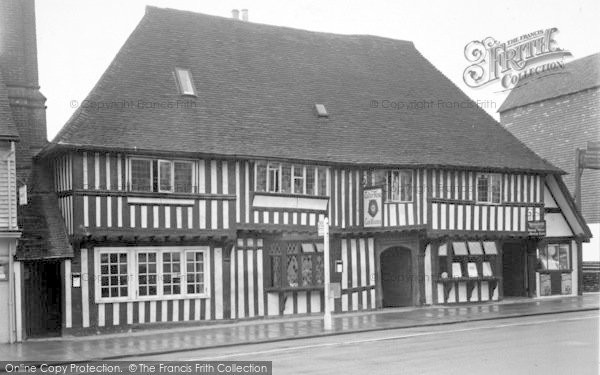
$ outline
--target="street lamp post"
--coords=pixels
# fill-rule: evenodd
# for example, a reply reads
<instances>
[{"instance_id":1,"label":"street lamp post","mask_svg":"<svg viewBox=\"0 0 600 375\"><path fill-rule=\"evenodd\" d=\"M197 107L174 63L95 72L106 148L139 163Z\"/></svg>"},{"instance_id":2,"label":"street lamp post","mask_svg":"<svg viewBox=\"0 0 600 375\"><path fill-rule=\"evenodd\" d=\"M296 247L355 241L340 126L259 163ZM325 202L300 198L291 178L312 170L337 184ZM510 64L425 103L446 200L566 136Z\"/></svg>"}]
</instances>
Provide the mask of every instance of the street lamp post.
<instances>
[{"instance_id":1,"label":"street lamp post","mask_svg":"<svg viewBox=\"0 0 600 375\"><path fill-rule=\"evenodd\" d=\"M331 310L332 304L331 296L330 279L330 257L329 234L329 221L327 217L323 220L324 261L324 297L325 301L324 306L325 310L324 315L324 330L332 330L333 326Z\"/></svg>"}]
</instances>

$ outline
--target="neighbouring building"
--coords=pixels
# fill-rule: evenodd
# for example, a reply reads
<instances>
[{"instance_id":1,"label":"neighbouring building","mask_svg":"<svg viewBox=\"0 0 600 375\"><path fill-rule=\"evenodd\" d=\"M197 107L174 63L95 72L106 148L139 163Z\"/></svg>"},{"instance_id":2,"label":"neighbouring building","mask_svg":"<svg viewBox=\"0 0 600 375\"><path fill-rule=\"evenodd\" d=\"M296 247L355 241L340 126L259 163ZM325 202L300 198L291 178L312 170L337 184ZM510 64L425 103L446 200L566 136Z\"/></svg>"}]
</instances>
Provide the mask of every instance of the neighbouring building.
<instances>
[{"instance_id":1,"label":"neighbouring building","mask_svg":"<svg viewBox=\"0 0 600 375\"><path fill-rule=\"evenodd\" d=\"M14 265L13 259L16 253L17 240L21 234L17 225L17 198L15 156L15 142L18 142L18 132L14 124L7 94L7 89L2 77L0 75L0 343L15 342L16 338L15 290L13 273Z\"/></svg>"},{"instance_id":2,"label":"neighbouring building","mask_svg":"<svg viewBox=\"0 0 600 375\"><path fill-rule=\"evenodd\" d=\"M568 173L563 179L571 194L575 194L576 164L576 148L585 149L590 141L600 142L600 54L596 53L567 63L564 70L534 76L519 83L512 91L499 109L501 123L513 134L539 155ZM593 235L593 239L583 246L583 261L600 262L600 170L585 169L582 174L581 187L581 211Z\"/></svg>"},{"instance_id":3,"label":"neighbouring building","mask_svg":"<svg viewBox=\"0 0 600 375\"><path fill-rule=\"evenodd\" d=\"M408 42L372 36L337 35L270 26L176 10L148 7L145 15L82 105L37 160L51 166L54 188L73 250L72 257L62 261L62 334L85 334L158 324L323 313L323 240L317 235L317 224L327 216L331 223L331 275L341 291L335 299L336 313L398 306L474 303L514 296L578 295L581 291L581 243L589 239L589 230L574 206L562 180L563 171L539 157L474 104Z\"/></svg>"},{"instance_id":4,"label":"neighbouring building","mask_svg":"<svg viewBox=\"0 0 600 375\"><path fill-rule=\"evenodd\" d=\"M71 275L68 266L72 251L58 204L57 194L53 190L53 172L41 162L33 163L35 156L48 144L45 115L45 98L39 91L35 18L35 4L33 0L0 0L0 342L20 341L24 338L59 333L65 322L61 321L67 297L64 293L64 275Z\"/></svg>"}]
</instances>

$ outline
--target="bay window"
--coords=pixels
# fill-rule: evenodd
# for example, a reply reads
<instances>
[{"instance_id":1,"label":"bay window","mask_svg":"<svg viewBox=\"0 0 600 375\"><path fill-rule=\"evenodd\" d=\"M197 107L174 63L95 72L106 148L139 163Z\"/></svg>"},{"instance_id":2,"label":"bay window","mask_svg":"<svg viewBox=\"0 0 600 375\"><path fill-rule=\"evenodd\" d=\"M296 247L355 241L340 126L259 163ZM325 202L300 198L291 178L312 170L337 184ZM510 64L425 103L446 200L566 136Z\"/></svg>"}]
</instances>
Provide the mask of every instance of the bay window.
<instances>
[{"instance_id":1,"label":"bay window","mask_svg":"<svg viewBox=\"0 0 600 375\"><path fill-rule=\"evenodd\" d=\"M479 174L477 177L477 203L490 203L497 204L501 202L502 188L502 183L501 176L497 174Z\"/></svg>"},{"instance_id":2,"label":"bay window","mask_svg":"<svg viewBox=\"0 0 600 375\"><path fill-rule=\"evenodd\" d=\"M208 247L151 247L145 248L131 247L123 248L98 248L96 255L96 303L120 301L171 299L177 299L189 297L198 298L204 298L209 296L208 269Z\"/></svg>"}]
</instances>

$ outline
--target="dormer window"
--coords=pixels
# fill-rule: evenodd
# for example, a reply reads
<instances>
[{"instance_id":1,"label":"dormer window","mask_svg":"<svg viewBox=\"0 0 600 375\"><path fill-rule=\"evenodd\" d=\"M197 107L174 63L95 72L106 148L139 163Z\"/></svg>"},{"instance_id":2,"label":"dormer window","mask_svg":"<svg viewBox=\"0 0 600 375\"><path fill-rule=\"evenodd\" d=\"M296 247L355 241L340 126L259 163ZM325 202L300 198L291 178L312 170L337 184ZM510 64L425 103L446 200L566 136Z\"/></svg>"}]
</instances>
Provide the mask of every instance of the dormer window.
<instances>
[{"instance_id":1,"label":"dormer window","mask_svg":"<svg viewBox=\"0 0 600 375\"><path fill-rule=\"evenodd\" d=\"M190 71L186 69L176 68L176 72L175 70L178 85L181 95L185 95L196 96L196 92L193 83L191 73Z\"/></svg>"},{"instance_id":2,"label":"dormer window","mask_svg":"<svg viewBox=\"0 0 600 375\"><path fill-rule=\"evenodd\" d=\"M315 104L315 108L319 117L327 118L328 117L328 113L326 108L325 105L321 104Z\"/></svg>"}]
</instances>

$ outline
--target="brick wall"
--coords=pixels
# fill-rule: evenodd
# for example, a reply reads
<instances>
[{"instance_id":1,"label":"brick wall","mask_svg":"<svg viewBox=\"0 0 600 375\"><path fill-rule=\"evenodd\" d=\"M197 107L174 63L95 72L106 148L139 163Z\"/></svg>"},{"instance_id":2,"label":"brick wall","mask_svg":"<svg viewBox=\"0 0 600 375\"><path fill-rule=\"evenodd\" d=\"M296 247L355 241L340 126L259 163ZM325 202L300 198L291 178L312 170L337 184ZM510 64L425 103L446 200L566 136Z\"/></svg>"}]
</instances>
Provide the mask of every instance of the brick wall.
<instances>
[{"instance_id":1,"label":"brick wall","mask_svg":"<svg viewBox=\"0 0 600 375\"><path fill-rule=\"evenodd\" d=\"M501 123L517 137L538 154L569 174L564 177L565 182L573 194L575 186L575 160L576 148L586 148L587 141L600 141L600 87L579 92L512 109L501 113ZM600 171L585 169L582 180L582 212L585 219L592 224L600 221Z\"/></svg>"}]
</instances>

